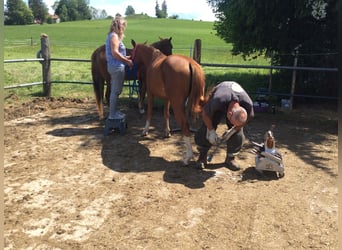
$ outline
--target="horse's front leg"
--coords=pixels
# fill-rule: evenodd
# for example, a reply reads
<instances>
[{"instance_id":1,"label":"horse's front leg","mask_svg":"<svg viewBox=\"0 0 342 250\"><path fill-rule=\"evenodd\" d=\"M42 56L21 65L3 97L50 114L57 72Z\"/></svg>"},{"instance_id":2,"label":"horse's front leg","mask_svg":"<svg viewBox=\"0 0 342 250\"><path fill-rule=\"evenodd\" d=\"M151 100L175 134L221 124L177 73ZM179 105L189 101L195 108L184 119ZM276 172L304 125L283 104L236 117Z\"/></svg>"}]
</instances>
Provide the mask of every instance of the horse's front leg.
<instances>
[{"instance_id":1,"label":"horse's front leg","mask_svg":"<svg viewBox=\"0 0 342 250\"><path fill-rule=\"evenodd\" d=\"M165 127L165 138L167 138L171 137L170 128L170 102L169 100L165 100L164 105L164 111Z\"/></svg>"},{"instance_id":2,"label":"horse's front leg","mask_svg":"<svg viewBox=\"0 0 342 250\"><path fill-rule=\"evenodd\" d=\"M145 83L141 80L139 80L140 86L141 84L139 94L138 106L140 114L144 114L145 112L144 105L144 101L146 92L146 88Z\"/></svg>"},{"instance_id":3,"label":"horse's front leg","mask_svg":"<svg viewBox=\"0 0 342 250\"><path fill-rule=\"evenodd\" d=\"M148 95L148 101L147 114L146 121L144 129L142 133L142 136L144 136L148 135L149 128L152 116L153 108L153 102L154 98L153 95L149 94Z\"/></svg>"},{"instance_id":4,"label":"horse's front leg","mask_svg":"<svg viewBox=\"0 0 342 250\"><path fill-rule=\"evenodd\" d=\"M144 105L144 101L146 93L146 76L144 72L146 70L143 68L142 67L139 71L138 77L139 81L139 95L138 106L140 114L144 114L145 112Z\"/></svg>"}]
</instances>

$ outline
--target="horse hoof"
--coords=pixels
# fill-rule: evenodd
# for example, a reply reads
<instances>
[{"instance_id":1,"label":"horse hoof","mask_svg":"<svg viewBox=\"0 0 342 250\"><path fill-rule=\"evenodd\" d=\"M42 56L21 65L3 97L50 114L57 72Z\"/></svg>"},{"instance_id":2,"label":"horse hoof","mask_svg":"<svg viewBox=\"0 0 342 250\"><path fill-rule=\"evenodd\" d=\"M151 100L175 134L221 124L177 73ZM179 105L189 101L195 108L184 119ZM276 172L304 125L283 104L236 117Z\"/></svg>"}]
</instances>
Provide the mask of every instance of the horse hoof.
<instances>
[{"instance_id":1,"label":"horse hoof","mask_svg":"<svg viewBox=\"0 0 342 250\"><path fill-rule=\"evenodd\" d=\"M139 113L142 114L146 113L145 112L145 110L143 109L139 109Z\"/></svg>"},{"instance_id":2,"label":"horse hoof","mask_svg":"<svg viewBox=\"0 0 342 250\"><path fill-rule=\"evenodd\" d=\"M141 136L147 136L148 134L148 132L144 131L141 133Z\"/></svg>"},{"instance_id":3,"label":"horse hoof","mask_svg":"<svg viewBox=\"0 0 342 250\"><path fill-rule=\"evenodd\" d=\"M170 138L171 137L171 133L166 133L168 134L165 134L164 138Z\"/></svg>"}]
</instances>

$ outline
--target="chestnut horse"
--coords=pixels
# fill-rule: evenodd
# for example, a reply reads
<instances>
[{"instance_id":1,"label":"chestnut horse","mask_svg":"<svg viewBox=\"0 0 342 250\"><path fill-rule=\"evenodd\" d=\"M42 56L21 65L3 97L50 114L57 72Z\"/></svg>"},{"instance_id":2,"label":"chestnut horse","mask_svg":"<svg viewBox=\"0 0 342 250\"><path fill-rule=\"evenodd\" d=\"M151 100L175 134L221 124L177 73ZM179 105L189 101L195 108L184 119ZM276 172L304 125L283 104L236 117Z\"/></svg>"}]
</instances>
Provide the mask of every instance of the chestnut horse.
<instances>
[{"instance_id":1,"label":"chestnut horse","mask_svg":"<svg viewBox=\"0 0 342 250\"><path fill-rule=\"evenodd\" d=\"M171 105L176 120L181 129L186 149L186 153L183 164L187 165L193 156L193 152L190 137L191 135L186 113L186 106L194 114L201 112L205 99L204 93L205 89L205 75L200 65L194 60L186 56L180 55L171 55L167 56L151 46L143 44L135 44L132 53L132 59L135 64L142 65L146 70L146 88L148 100L147 111L147 117L145 127L141 135L147 135L152 117L153 101L155 97L163 99L165 103L164 108L165 130L165 136L170 137L170 129L169 122L170 114L169 110Z\"/></svg>"},{"instance_id":2,"label":"chestnut horse","mask_svg":"<svg viewBox=\"0 0 342 250\"><path fill-rule=\"evenodd\" d=\"M107 85L105 97L108 104L109 104L110 90L110 75L107 70L107 63L105 51L105 45L102 45L93 52L91 58L91 69L93 82L93 86L94 90L99 117L102 120L104 117L104 111L103 107L104 97L104 85ZM145 83L144 85L145 77L144 69L141 66L133 71L126 67L125 80L139 81L139 109L141 113L144 113ZM166 55L172 55L172 45L171 43L172 37L164 39L162 38L158 41L150 45L159 49ZM126 48L126 53L129 57L132 53L132 49Z\"/></svg>"}]
</instances>

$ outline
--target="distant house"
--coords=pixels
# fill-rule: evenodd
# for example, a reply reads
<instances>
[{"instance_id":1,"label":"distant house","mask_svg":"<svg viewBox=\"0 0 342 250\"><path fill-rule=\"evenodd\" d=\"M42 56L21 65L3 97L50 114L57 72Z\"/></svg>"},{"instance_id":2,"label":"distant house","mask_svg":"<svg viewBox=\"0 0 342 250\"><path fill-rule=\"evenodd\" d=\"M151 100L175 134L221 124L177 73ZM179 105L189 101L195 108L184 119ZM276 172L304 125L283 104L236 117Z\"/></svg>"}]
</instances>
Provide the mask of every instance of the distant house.
<instances>
[{"instance_id":1,"label":"distant house","mask_svg":"<svg viewBox=\"0 0 342 250\"><path fill-rule=\"evenodd\" d=\"M53 23L60 23L60 19L58 15L49 15L52 20Z\"/></svg>"},{"instance_id":2,"label":"distant house","mask_svg":"<svg viewBox=\"0 0 342 250\"><path fill-rule=\"evenodd\" d=\"M34 19L34 24L41 24L41 20L39 19Z\"/></svg>"}]
</instances>

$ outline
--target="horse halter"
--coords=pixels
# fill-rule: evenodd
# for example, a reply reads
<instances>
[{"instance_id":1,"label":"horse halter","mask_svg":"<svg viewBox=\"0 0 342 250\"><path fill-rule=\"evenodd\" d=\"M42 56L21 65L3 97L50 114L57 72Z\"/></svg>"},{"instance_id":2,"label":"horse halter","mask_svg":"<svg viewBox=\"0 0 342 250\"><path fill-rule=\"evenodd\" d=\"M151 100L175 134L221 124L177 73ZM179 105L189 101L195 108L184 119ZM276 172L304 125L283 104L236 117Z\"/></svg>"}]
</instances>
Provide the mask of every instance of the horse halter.
<instances>
[{"instance_id":1,"label":"horse halter","mask_svg":"<svg viewBox=\"0 0 342 250\"><path fill-rule=\"evenodd\" d=\"M133 64L136 56L136 52L137 46L138 45L134 46L132 53L131 60L132 58Z\"/></svg>"}]
</instances>

